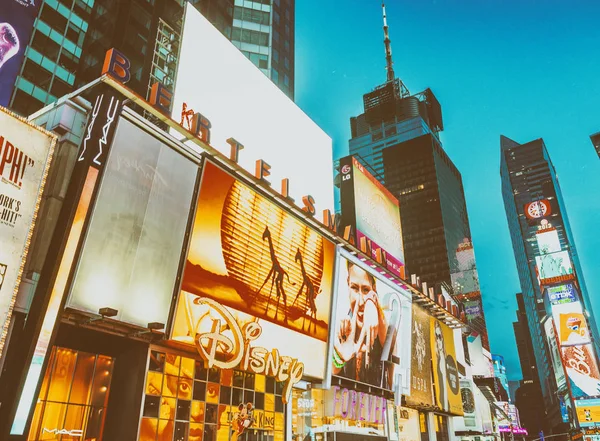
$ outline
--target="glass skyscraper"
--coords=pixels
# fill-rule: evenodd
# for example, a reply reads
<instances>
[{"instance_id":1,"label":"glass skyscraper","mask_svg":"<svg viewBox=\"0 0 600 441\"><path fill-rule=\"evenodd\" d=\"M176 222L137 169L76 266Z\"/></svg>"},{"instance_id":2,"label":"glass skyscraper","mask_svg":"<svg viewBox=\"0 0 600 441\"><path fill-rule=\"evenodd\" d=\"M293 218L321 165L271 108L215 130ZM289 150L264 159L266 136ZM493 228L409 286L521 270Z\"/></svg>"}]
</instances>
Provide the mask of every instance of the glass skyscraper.
<instances>
[{"instance_id":1,"label":"glass skyscraper","mask_svg":"<svg viewBox=\"0 0 600 441\"><path fill-rule=\"evenodd\" d=\"M574 279L579 292L582 305L587 312L589 326L592 336L596 333L595 321L590 308L590 303L557 176L543 140L539 139L524 144L520 144L501 135L501 164L500 169L504 202L523 298L524 307L533 345L536 366L548 421L557 430L563 430L559 402L569 396L564 381L558 384L556 379L561 377L561 361L556 359L551 350L545 326L549 315L547 303L544 294L546 287L540 284L541 279L547 276L539 266L539 256L545 254L539 245L538 234L541 230L556 231L557 238L555 248L567 253L573 267ZM568 276L562 276L557 279L564 279Z\"/></svg>"}]
</instances>

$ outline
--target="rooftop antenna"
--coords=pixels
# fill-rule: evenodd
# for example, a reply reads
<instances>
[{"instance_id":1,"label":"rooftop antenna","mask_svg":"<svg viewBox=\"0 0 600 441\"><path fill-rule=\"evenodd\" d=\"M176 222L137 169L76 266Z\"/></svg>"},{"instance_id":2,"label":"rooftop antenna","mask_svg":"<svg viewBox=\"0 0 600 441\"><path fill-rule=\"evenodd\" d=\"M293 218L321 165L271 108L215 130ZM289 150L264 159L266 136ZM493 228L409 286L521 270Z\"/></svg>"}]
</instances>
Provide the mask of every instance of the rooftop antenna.
<instances>
[{"instance_id":1,"label":"rooftop antenna","mask_svg":"<svg viewBox=\"0 0 600 441\"><path fill-rule=\"evenodd\" d=\"M385 2L382 0L383 20L384 39L386 58L387 82L392 82L395 78L395 74L393 68L392 54L391 45L391 41L389 37L389 29L387 23L387 17L386 13Z\"/></svg>"}]
</instances>

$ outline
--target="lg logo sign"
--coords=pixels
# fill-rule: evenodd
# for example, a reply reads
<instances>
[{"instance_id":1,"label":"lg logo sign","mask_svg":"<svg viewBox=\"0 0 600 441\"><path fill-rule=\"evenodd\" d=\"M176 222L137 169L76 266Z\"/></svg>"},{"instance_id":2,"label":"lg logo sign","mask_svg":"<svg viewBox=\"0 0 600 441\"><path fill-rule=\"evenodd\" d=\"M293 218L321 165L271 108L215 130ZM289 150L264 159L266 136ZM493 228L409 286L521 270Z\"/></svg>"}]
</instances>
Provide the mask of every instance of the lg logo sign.
<instances>
[{"instance_id":1,"label":"lg logo sign","mask_svg":"<svg viewBox=\"0 0 600 441\"><path fill-rule=\"evenodd\" d=\"M83 430L79 430L75 429L76 430L58 429L51 429L43 428L43 433L47 433L57 435L64 435L74 437L82 437L83 435Z\"/></svg>"}]
</instances>

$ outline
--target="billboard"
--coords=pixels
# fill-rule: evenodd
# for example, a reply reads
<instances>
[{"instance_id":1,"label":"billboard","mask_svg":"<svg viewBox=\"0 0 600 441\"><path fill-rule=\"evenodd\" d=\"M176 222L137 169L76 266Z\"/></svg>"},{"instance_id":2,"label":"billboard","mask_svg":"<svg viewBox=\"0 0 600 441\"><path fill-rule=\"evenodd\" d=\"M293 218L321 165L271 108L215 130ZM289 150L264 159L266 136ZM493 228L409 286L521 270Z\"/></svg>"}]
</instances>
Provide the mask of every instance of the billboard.
<instances>
[{"instance_id":1,"label":"billboard","mask_svg":"<svg viewBox=\"0 0 600 441\"><path fill-rule=\"evenodd\" d=\"M562 358L570 384L571 394L573 398L591 398L600 397L600 372L596 361L594 352L591 344L576 346L561 347Z\"/></svg>"},{"instance_id":2,"label":"billboard","mask_svg":"<svg viewBox=\"0 0 600 441\"><path fill-rule=\"evenodd\" d=\"M561 353L559 348L558 339L555 332L554 323L552 319L547 319L544 325L545 334L548 345L556 382L558 390L561 390L566 384L565 371L561 359Z\"/></svg>"},{"instance_id":3,"label":"billboard","mask_svg":"<svg viewBox=\"0 0 600 441\"><path fill-rule=\"evenodd\" d=\"M0 10L0 106L8 106L16 79L21 67L24 58L25 50L29 42L33 29L34 22L37 16L42 1L7 0L3 0Z\"/></svg>"},{"instance_id":4,"label":"billboard","mask_svg":"<svg viewBox=\"0 0 600 441\"><path fill-rule=\"evenodd\" d=\"M2 353L25 260L53 152L56 141L53 135L0 108L0 279L0 357ZM0 18L4 12L4 8L0 13Z\"/></svg>"},{"instance_id":5,"label":"billboard","mask_svg":"<svg viewBox=\"0 0 600 441\"><path fill-rule=\"evenodd\" d=\"M319 379L324 378L331 305L333 270L335 259L335 245L279 206L207 160L203 167L202 179L197 201L197 210L193 224L183 278L172 331L172 339L184 344L204 347L210 342L196 341L198 330L209 330L222 313L210 305L215 301L222 305L238 327L250 329L260 324L262 331L236 342L235 347L249 339L267 351L277 351L304 361L306 375ZM226 355L233 349L219 344L213 348ZM224 336L230 335L230 331L224 331Z\"/></svg>"},{"instance_id":6,"label":"billboard","mask_svg":"<svg viewBox=\"0 0 600 441\"><path fill-rule=\"evenodd\" d=\"M471 333L467 338L467 343L471 366L472 366L472 372L474 376L489 377L495 376L490 352L484 348L481 334Z\"/></svg>"},{"instance_id":7,"label":"billboard","mask_svg":"<svg viewBox=\"0 0 600 441\"><path fill-rule=\"evenodd\" d=\"M536 238L538 246L539 255L544 255L553 253L561 251L560 238L559 240L558 231L554 229L544 230L536 234Z\"/></svg>"},{"instance_id":8,"label":"billboard","mask_svg":"<svg viewBox=\"0 0 600 441\"><path fill-rule=\"evenodd\" d=\"M119 311L115 319L143 327L152 322L167 323L176 283L193 194L198 174L198 166L156 138L125 119L120 119L118 124L87 233L67 306L97 314L100 308L109 307Z\"/></svg>"},{"instance_id":9,"label":"billboard","mask_svg":"<svg viewBox=\"0 0 600 441\"><path fill-rule=\"evenodd\" d=\"M598 422L600 424L600 399L583 399L581 400L575 400L575 405L576 413L579 423L582 428L592 427L596 427Z\"/></svg>"},{"instance_id":10,"label":"billboard","mask_svg":"<svg viewBox=\"0 0 600 441\"><path fill-rule=\"evenodd\" d=\"M590 343L591 339L587 321L583 312L581 302L577 301L569 303L552 305L552 315L557 329L559 342L561 346L566 345L578 345Z\"/></svg>"},{"instance_id":11,"label":"billboard","mask_svg":"<svg viewBox=\"0 0 600 441\"><path fill-rule=\"evenodd\" d=\"M552 211L550 201L547 199L542 199L544 200L534 201L524 205L524 212L526 216L530 220L535 220L543 218L548 216L552 214Z\"/></svg>"},{"instance_id":12,"label":"billboard","mask_svg":"<svg viewBox=\"0 0 600 441\"><path fill-rule=\"evenodd\" d=\"M410 292L406 291L386 280L373 269L353 257L348 253L342 252L339 257L337 285L337 301L335 313L335 323L331 330L333 342L332 374L337 376L394 391L398 386L401 394L410 395L411 348L412 312L412 297Z\"/></svg>"},{"instance_id":13,"label":"billboard","mask_svg":"<svg viewBox=\"0 0 600 441\"><path fill-rule=\"evenodd\" d=\"M547 295L551 305L555 305L569 303L577 301L578 296L574 286L572 283L563 284L555 286L551 286L547 288Z\"/></svg>"},{"instance_id":14,"label":"billboard","mask_svg":"<svg viewBox=\"0 0 600 441\"><path fill-rule=\"evenodd\" d=\"M463 408L464 414L464 424L466 428L471 428L477 426L477 416L475 400L473 380L466 378L460 378L460 388Z\"/></svg>"},{"instance_id":15,"label":"billboard","mask_svg":"<svg viewBox=\"0 0 600 441\"><path fill-rule=\"evenodd\" d=\"M431 345L430 316L420 307L413 305L412 316L413 320L412 329L412 348L410 396L406 396L406 403L414 405L433 405L432 382L431 357Z\"/></svg>"},{"instance_id":16,"label":"billboard","mask_svg":"<svg viewBox=\"0 0 600 441\"><path fill-rule=\"evenodd\" d=\"M536 262L539 273L539 276L542 282L558 278L562 278L573 275L573 269L570 257L568 251L562 251L554 253L548 254L541 256L536 256Z\"/></svg>"},{"instance_id":17,"label":"billboard","mask_svg":"<svg viewBox=\"0 0 600 441\"><path fill-rule=\"evenodd\" d=\"M379 262L399 277L404 277L404 254L399 202L376 178L372 176L356 158L350 156L340 159L341 185L342 224L351 225L355 228L357 247L370 257Z\"/></svg>"},{"instance_id":18,"label":"billboard","mask_svg":"<svg viewBox=\"0 0 600 441\"><path fill-rule=\"evenodd\" d=\"M462 399L460 391L460 387L458 370L454 340L454 334L453 330L435 318L430 317L431 342L432 350L432 365L435 396L436 398L436 405L443 410L456 415L463 415Z\"/></svg>"},{"instance_id":19,"label":"billboard","mask_svg":"<svg viewBox=\"0 0 600 441\"><path fill-rule=\"evenodd\" d=\"M270 166L270 180L278 190L282 178L288 178L292 184L289 189L290 196L300 202L305 195L312 195L316 201L316 212L320 213L325 209L331 209L334 205L332 180L333 176L332 142L330 137L319 127L200 13L191 3L186 8L173 104L173 114L178 116L185 102L188 108L200 113L211 121L211 145L226 156L230 156L231 146L226 141L232 137L245 147L239 154L239 164L247 170L255 171L256 160L264 159ZM197 56L200 44L202 56Z\"/></svg>"}]
</instances>

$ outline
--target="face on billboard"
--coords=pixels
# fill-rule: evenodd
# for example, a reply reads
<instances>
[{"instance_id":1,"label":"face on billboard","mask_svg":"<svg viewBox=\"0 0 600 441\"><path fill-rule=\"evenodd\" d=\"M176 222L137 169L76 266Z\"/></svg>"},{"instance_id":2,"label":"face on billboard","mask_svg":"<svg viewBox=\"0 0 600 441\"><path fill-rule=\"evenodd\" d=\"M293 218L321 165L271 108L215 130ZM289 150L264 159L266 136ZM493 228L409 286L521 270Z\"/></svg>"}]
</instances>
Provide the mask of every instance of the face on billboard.
<instances>
[{"instance_id":1,"label":"face on billboard","mask_svg":"<svg viewBox=\"0 0 600 441\"><path fill-rule=\"evenodd\" d=\"M453 331L447 326L431 316L430 321L432 352L432 359L434 386L437 406L451 413L459 415L463 415L462 402L462 398L460 393L458 369L457 365Z\"/></svg>"},{"instance_id":2,"label":"face on billboard","mask_svg":"<svg viewBox=\"0 0 600 441\"><path fill-rule=\"evenodd\" d=\"M596 423L600 423L600 399L584 399L580 400L575 400L575 404L576 412L579 423L581 427L595 427Z\"/></svg>"},{"instance_id":3,"label":"face on billboard","mask_svg":"<svg viewBox=\"0 0 600 441\"><path fill-rule=\"evenodd\" d=\"M181 257L181 252L199 167L128 120L121 119L118 124L80 259L68 306L98 314L99 308L110 307L119 311L115 319L145 327L150 322L167 323Z\"/></svg>"},{"instance_id":4,"label":"face on billboard","mask_svg":"<svg viewBox=\"0 0 600 441\"><path fill-rule=\"evenodd\" d=\"M561 247L557 229L543 232L536 234L536 238L538 246L539 254L544 255L553 253L561 251Z\"/></svg>"},{"instance_id":5,"label":"face on billboard","mask_svg":"<svg viewBox=\"0 0 600 441\"><path fill-rule=\"evenodd\" d=\"M536 256L536 262L541 280L556 278L554 277L568 276L573 274L573 269L568 251L559 252L548 254L541 256Z\"/></svg>"},{"instance_id":6,"label":"face on billboard","mask_svg":"<svg viewBox=\"0 0 600 441\"><path fill-rule=\"evenodd\" d=\"M554 305L569 303L577 301L577 294L574 285L571 283L561 285L548 287L547 292L548 298L551 304Z\"/></svg>"},{"instance_id":7,"label":"face on billboard","mask_svg":"<svg viewBox=\"0 0 600 441\"><path fill-rule=\"evenodd\" d=\"M4 0L0 9L0 106L8 106L14 84L22 63L25 50L30 38L33 28L33 24L39 10L42 1Z\"/></svg>"},{"instance_id":8,"label":"face on billboard","mask_svg":"<svg viewBox=\"0 0 600 441\"><path fill-rule=\"evenodd\" d=\"M430 317L424 310L413 304L412 350L411 373L411 395L406 397L407 403L433 405L431 373L431 348Z\"/></svg>"},{"instance_id":9,"label":"face on billboard","mask_svg":"<svg viewBox=\"0 0 600 441\"><path fill-rule=\"evenodd\" d=\"M271 166L269 179L276 189L283 178L290 178L290 196L301 202L304 195L312 195L316 201L316 213L333 207L333 167L331 138L319 127L202 15L193 5L189 4L186 9L173 105L173 114L178 115L185 101L187 108L200 113L211 121L211 145L229 158L231 148L227 141L231 136L245 147L239 154L239 164L247 170L254 171L256 161L262 159ZM200 41L202 56L198 56Z\"/></svg>"},{"instance_id":10,"label":"face on billboard","mask_svg":"<svg viewBox=\"0 0 600 441\"><path fill-rule=\"evenodd\" d=\"M32 226L35 222L40 195L43 190L47 169L54 147L54 138L49 134L16 118L0 108L0 277L0 355L1 355L19 282L26 251L26 243L32 232Z\"/></svg>"},{"instance_id":11,"label":"face on billboard","mask_svg":"<svg viewBox=\"0 0 600 441\"><path fill-rule=\"evenodd\" d=\"M336 322L332 330L334 345L332 365L334 375L391 390L396 386L400 376L402 394L409 394L411 347L411 294L398 287L393 287L372 269L349 258L344 254L339 257L337 288Z\"/></svg>"},{"instance_id":12,"label":"face on billboard","mask_svg":"<svg viewBox=\"0 0 600 441\"><path fill-rule=\"evenodd\" d=\"M557 328L560 345L576 345L590 343L590 335L587 322L583 312L581 303L578 301L571 303L552 305L552 314Z\"/></svg>"},{"instance_id":13,"label":"face on billboard","mask_svg":"<svg viewBox=\"0 0 600 441\"><path fill-rule=\"evenodd\" d=\"M202 299L216 300L228 310L242 327L249 321L260 323L263 330L260 338L252 342L270 350L274 349L304 361L306 375L323 379L328 336L335 248L333 244L283 209L210 162L206 162L203 168L202 180L182 284L182 290L177 309L172 338L185 343L194 344L194 337L198 329L206 324L212 326L213 319L205 315L206 303Z\"/></svg>"},{"instance_id":14,"label":"face on billboard","mask_svg":"<svg viewBox=\"0 0 600 441\"><path fill-rule=\"evenodd\" d=\"M404 264L404 255L400 217L400 210L398 200L361 165L356 159L352 157L353 163L357 238L359 243L364 236L371 240L373 253L380 249L386 252L388 259L393 259L392 266L397 267L396 274Z\"/></svg>"},{"instance_id":15,"label":"face on billboard","mask_svg":"<svg viewBox=\"0 0 600 441\"><path fill-rule=\"evenodd\" d=\"M561 347L563 363L565 367L570 384L571 393L574 398L581 398L600 397L600 373L595 358L593 349L591 344L584 345Z\"/></svg>"}]
</instances>

